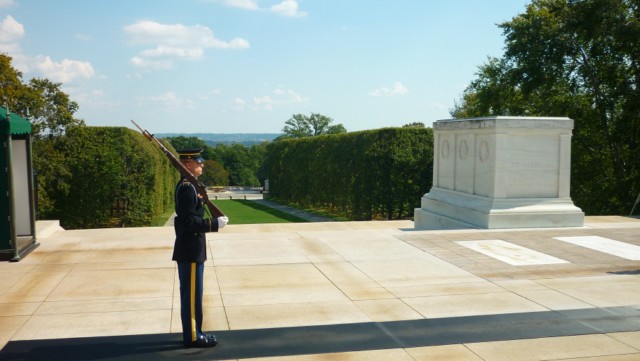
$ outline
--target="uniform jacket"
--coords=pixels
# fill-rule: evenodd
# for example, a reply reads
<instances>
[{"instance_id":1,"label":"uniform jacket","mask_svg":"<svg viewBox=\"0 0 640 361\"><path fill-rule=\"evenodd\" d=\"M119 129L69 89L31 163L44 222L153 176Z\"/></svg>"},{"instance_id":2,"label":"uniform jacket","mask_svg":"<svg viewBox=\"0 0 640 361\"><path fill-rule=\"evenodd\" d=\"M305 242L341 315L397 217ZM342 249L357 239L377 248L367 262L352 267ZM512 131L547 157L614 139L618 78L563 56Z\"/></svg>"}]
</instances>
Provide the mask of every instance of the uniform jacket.
<instances>
[{"instance_id":1,"label":"uniform jacket","mask_svg":"<svg viewBox=\"0 0 640 361\"><path fill-rule=\"evenodd\" d=\"M175 261L188 262L203 262L207 259L206 250L206 232L218 232L218 223L215 219L203 218L204 214L204 205L202 200L198 197L196 188L183 177L177 185L175 195L175 206L176 216L174 220L174 225L176 237L172 259Z\"/></svg>"}]
</instances>

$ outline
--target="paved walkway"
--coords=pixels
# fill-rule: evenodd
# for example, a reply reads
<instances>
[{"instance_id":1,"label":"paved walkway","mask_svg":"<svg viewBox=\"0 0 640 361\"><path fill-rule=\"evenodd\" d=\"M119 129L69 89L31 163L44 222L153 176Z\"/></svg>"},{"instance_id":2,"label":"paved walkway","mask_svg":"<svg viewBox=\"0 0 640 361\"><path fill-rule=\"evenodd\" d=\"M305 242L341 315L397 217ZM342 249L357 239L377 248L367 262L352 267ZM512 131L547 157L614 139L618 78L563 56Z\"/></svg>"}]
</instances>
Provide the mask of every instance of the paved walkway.
<instances>
[{"instance_id":1,"label":"paved walkway","mask_svg":"<svg viewBox=\"0 0 640 361\"><path fill-rule=\"evenodd\" d=\"M287 213L294 215L310 222L333 222L334 220L330 218L321 216L300 210L295 208L280 204L279 203L261 199L258 199L254 201L264 205L281 211Z\"/></svg>"},{"instance_id":2,"label":"paved walkway","mask_svg":"<svg viewBox=\"0 0 640 361\"><path fill-rule=\"evenodd\" d=\"M411 221L299 223L295 224L229 225L220 233L208 235L210 255L205 268L205 329L216 331L221 345L209 350L186 350L179 347L180 331L177 273L170 259L174 231L169 227L58 231L38 238L41 246L19 263L0 263L0 360L72 359L159 360L178 358L192 360L230 359L289 360L617 360L640 360L640 220L623 217L587 217L586 227L555 229L414 231Z\"/></svg>"}]
</instances>

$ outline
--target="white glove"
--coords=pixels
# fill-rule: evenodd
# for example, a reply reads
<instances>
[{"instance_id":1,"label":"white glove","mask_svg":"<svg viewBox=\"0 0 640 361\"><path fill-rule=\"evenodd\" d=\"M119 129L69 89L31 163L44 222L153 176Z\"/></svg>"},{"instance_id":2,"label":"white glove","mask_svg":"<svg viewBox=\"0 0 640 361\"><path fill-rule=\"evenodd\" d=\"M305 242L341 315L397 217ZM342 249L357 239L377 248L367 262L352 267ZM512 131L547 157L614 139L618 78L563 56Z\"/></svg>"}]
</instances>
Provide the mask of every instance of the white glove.
<instances>
[{"instance_id":1,"label":"white glove","mask_svg":"<svg viewBox=\"0 0 640 361\"><path fill-rule=\"evenodd\" d=\"M229 221L228 217L224 216L222 216L217 218L218 224L218 229L221 229L225 227Z\"/></svg>"}]
</instances>

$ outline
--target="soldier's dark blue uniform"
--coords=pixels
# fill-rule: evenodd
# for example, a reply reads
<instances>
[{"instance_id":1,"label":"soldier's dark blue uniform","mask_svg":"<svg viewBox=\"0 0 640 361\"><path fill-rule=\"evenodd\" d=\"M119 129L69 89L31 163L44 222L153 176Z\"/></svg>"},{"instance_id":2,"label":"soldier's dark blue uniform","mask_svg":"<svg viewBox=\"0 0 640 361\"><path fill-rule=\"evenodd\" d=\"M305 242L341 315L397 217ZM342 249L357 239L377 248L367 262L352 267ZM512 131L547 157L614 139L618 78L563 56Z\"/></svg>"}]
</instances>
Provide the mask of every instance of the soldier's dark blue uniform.
<instances>
[{"instance_id":1,"label":"soldier's dark blue uniform","mask_svg":"<svg viewBox=\"0 0 640 361\"><path fill-rule=\"evenodd\" d=\"M180 284L181 314L183 333L183 342L186 347L213 347L217 342L214 335L203 333L202 328L203 313L202 308L204 263L207 259L206 232L217 232L219 227L218 219L204 218L205 211L202 199L198 197L196 189L184 176L177 184L175 192L175 206L176 216L174 220L174 225L176 237L172 259L177 262ZM197 162L204 161L200 157L200 150L184 150L178 151L181 160L191 159ZM222 226L226 223L226 219Z\"/></svg>"}]
</instances>

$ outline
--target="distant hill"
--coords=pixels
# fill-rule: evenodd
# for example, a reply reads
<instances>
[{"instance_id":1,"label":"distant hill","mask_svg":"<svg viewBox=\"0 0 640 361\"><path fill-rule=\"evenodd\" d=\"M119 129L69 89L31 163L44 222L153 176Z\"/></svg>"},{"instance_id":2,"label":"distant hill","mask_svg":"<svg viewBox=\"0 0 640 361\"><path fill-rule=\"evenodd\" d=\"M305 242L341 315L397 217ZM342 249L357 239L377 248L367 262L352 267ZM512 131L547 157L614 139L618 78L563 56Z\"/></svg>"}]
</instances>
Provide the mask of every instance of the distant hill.
<instances>
[{"instance_id":1,"label":"distant hill","mask_svg":"<svg viewBox=\"0 0 640 361\"><path fill-rule=\"evenodd\" d=\"M213 146L220 144L230 145L231 144L242 144L246 146L250 146L267 141L271 141L276 138L282 135L281 133L160 133L155 135L156 137L161 138L184 136L187 137L196 137L205 141L208 145Z\"/></svg>"}]
</instances>

